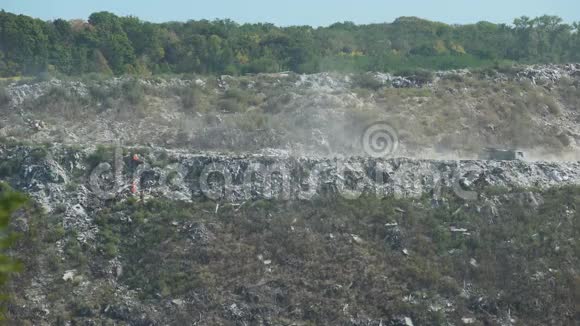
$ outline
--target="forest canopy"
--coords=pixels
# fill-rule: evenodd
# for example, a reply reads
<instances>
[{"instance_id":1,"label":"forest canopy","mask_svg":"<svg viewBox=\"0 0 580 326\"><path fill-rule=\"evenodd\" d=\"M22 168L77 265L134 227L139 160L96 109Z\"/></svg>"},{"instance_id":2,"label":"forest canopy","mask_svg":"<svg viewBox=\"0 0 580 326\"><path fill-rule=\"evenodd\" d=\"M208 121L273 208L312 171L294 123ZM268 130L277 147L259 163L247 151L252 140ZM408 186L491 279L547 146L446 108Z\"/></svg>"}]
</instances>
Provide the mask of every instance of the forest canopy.
<instances>
[{"instance_id":1,"label":"forest canopy","mask_svg":"<svg viewBox=\"0 0 580 326\"><path fill-rule=\"evenodd\" d=\"M306 26L279 27L272 24L241 24L227 20L150 23L131 16L123 17L107 12L92 13L87 20L61 20L47 21L0 11L0 77L31 75L47 72L68 75L79 75L87 73L148 75L155 74L236 74L288 71L311 73L323 71L379 71L396 72L411 69L425 69L440 70L491 66L509 63L563 63L580 61L580 23L566 24L559 16L518 17L511 25L482 22L466 25L451 25L410 17L401 17L390 23L361 25L345 22L317 28Z\"/></svg>"}]
</instances>

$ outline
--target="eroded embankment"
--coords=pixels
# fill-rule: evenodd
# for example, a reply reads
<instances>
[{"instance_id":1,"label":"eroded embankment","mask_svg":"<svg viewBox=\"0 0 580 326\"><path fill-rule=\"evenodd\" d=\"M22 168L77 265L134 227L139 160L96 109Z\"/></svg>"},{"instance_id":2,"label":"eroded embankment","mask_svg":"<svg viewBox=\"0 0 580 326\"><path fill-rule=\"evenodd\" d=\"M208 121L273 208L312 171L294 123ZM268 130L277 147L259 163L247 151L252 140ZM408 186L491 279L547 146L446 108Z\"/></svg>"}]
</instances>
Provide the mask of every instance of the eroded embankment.
<instances>
[{"instance_id":1,"label":"eroded embankment","mask_svg":"<svg viewBox=\"0 0 580 326\"><path fill-rule=\"evenodd\" d=\"M486 324L513 325L572 324L575 319L576 289L580 289L578 274L578 187L560 187L580 182L579 163L451 161L351 158L343 160L282 156L197 154L140 149L100 148L96 150L2 145L0 149L0 179L25 192L47 209L43 212L30 209L17 215L12 225L23 235L13 252L26 267L10 284L11 298L8 317L15 324L51 325L55 324L216 325L289 325L293 324L378 325Z\"/></svg>"},{"instance_id":2,"label":"eroded embankment","mask_svg":"<svg viewBox=\"0 0 580 326\"><path fill-rule=\"evenodd\" d=\"M2 178L29 194L49 211L60 205L90 207L115 198L120 199L132 196L143 198L156 197L187 201L203 197L218 201L238 203L258 199L307 200L333 195L354 198L363 195L372 195L382 198L392 196L400 198L428 196L439 199L442 193L451 193L465 200L475 199L479 190L492 187L511 189L542 189L580 183L580 162L474 161L450 161L419 160L402 158L380 159L358 157L329 159L323 158L256 155L228 155L207 153L197 154L143 148L139 149L101 148L94 150L84 150L62 147L1 146L0 153Z\"/></svg>"},{"instance_id":3,"label":"eroded embankment","mask_svg":"<svg viewBox=\"0 0 580 326\"><path fill-rule=\"evenodd\" d=\"M432 78L403 77L380 73L350 74L326 73L303 75L282 73L232 77L158 78L145 79L125 77L100 80L76 79L41 81L24 81L0 87L0 128L0 138L17 141L26 140L36 144L51 143L81 146L111 143L122 139L129 146L155 146L174 149L197 149L207 151L226 151L257 152L265 148L282 149L293 153L359 155L364 153L360 140L364 128L378 122L388 122L399 135L398 155L416 158L474 158L484 147L515 148L531 153L533 157L578 160L580 156L580 99L580 64L514 67L511 71L445 71L434 73Z\"/></svg>"}]
</instances>

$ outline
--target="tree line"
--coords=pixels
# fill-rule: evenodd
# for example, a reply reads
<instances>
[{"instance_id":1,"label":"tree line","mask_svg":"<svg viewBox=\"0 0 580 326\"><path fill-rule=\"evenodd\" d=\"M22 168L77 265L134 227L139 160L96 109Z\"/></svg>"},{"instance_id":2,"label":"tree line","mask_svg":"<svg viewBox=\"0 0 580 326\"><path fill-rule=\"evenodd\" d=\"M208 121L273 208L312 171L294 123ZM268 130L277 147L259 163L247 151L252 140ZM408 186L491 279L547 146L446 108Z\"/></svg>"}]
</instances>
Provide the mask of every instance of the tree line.
<instances>
[{"instance_id":1,"label":"tree line","mask_svg":"<svg viewBox=\"0 0 580 326\"><path fill-rule=\"evenodd\" d=\"M410 17L401 17L390 23L359 25L349 22L337 23L327 27L294 26L280 27L270 24L240 24L227 20L150 23L131 16L123 17L107 12L92 13L87 21L58 19L47 21L0 11L0 76L5 77L53 72L68 75L77 75L89 73L142 75L183 73L214 74L237 74L288 71L307 73L323 71L381 71L396 72L409 69L448 69L489 66L507 63L559 63L580 61L580 23L567 24L557 16L526 17L516 18L512 25L483 22L466 25L451 25Z\"/></svg>"}]
</instances>

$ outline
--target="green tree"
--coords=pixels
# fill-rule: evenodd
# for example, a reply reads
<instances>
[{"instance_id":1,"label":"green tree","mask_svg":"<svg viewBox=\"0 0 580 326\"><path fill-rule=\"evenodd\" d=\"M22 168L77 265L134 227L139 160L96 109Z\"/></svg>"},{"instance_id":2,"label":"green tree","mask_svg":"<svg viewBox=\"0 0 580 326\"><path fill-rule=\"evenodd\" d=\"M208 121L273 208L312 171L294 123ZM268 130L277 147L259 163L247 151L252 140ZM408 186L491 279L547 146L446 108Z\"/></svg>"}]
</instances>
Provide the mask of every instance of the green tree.
<instances>
[{"instance_id":1,"label":"green tree","mask_svg":"<svg viewBox=\"0 0 580 326\"><path fill-rule=\"evenodd\" d=\"M15 235L10 230L9 226L11 217L14 212L25 204L26 198L22 195L13 191L10 187L3 183L0 183L0 266L0 289L4 289L10 275L21 270L21 265L11 257L6 254L6 250L12 245L15 239ZM0 300L4 302L8 299L8 294L3 291L0 294ZM5 305L1 305L3 309L0 312L0 321L4 319Z\"/></svg>"},{"instance_id":2,"label":"green tree","mask_svg":"<svg viewBox=\"0 0 580 326\"><path fill-rule=\"evenodd\" d=\"M13 62L12 67L18 73L29 73L33 74L45 69L48 61L48 37L44 30L45 24L43 21L20 15L19 16L3 11L0 14L0 51L4 52L6 59L8 63Z\"/></svg>"},{"instance_id":3,"label":"green tree","mask_svg":"<svg viewBox=\"0 0 580 326\"><path fill-rule=\"evenodd\" d=\"M114 72L118 74L122 73L126 71L126 65L130 65L135 63L135 53L126 33L123 30L120 18L113 14L108 12L93 13L89 18L89 23L96 28L96 33L99 49L106 59Z\"/></svg>"},{"instance_id":4,"label":"green tree","mask_svg":"<svg viewBox=\"0 0 580 326\"><path fill-rule=\"evenodd\" d=\"M92 13L87 22L78 20L68 22L61 19L46 22L21 15L16 15L2 11L0 17L0 76L10 76L20 74L34 75L39 72L54 69L72 75L96 71L116 74L135 73L141 74L164 73L234 74L241 72L266 72L289 70L301 73L317 72L322 70L359 71L377 70L394 71L405 69L441 69L492 66L497 62L507 60L525 63L562 63L580 60L578 25L566 25L560 17L546 15L535 18L525 16L515 19L512 25L483 22L465 25L452 25L411 17L401 17L390 23L358 25L351 22L337 23L327 27L314 28L307 26L279 27L265 23L240 25L228 20L174 22L159 24L145 22L135 17L120 17L108 12Z\"/></svg>"}]
</instances>

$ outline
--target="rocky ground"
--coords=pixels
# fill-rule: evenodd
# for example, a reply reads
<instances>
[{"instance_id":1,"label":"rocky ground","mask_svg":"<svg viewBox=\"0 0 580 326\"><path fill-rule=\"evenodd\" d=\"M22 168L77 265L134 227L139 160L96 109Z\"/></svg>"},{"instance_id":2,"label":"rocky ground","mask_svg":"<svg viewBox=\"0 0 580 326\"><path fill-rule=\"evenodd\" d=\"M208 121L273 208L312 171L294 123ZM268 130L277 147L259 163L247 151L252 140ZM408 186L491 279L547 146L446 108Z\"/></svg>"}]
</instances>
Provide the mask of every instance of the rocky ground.
<instances>
[{"instance_id":1,"label":"rocky ground","mask_svg":"<svg viewBox=\"0 0 580 326\"><path fill-rule=\"evenodd\" d=\"M0 147L0 178L32 196L35 204L18 215L13 226L24 235L13 253L28 266L11 284L13 297L8 311L13 324L112 325L303 325L326 324L351 325L519 325L574 324L578 319L578 216L580 172L578 163L502 161L448 161L358 158L336 159L271 155L216 155L136 148L79 148L9 144ZM132 166L133 155L138 155L141 165Z\"/></svg>"},{"instance_id":2,"label":"rocky ground","mask_svg":"<svg viewBox=\"0 0 580 326\"><path fill-rule=\"evenodd\" d=\"M10 282L9 322L15 325L524 325L576 325L580 320L580 241L580 190L579 65L550 65L499 71L457 71L401 76L373 73L354 75L323 74L309 75L281 74L241 76L133 79L128 78L25 81L5 85L0 95L0 180L29 195L32 203L16 215L12 225L22 236L12 252L26 268ZM490 161L474 159L485 146L524 149L527 160ZM367 140L368 127L384 121L382 143Z\"/></svg>"},{"instance_id":3,"label":"rocky ground","mask_svg":"<svg viewBox=\"0 0 580 326\"><path fill-rule=\"evenodd\" d=\"M484 146L527 150L531 159L578 160L578 143L580 138L578 89L580 80L580 66L571 64L514 68L508 71L485 70L479 71L453 71L404 76L375 73L344 75L328 73L301 75L289 73L240 76L133 79L129 78L23 81L6 85L1 101L0 137L43 143L52 142L71 145L108 144L121 140L128 145L147 145L178 149L235 152L255 152L266 149L284 150L294 155L364 155L359 140L365 127L377 121L387 121L398 134L399 144L397 155L418 158L475 158Z\"/></svg>"}]
</instances>

